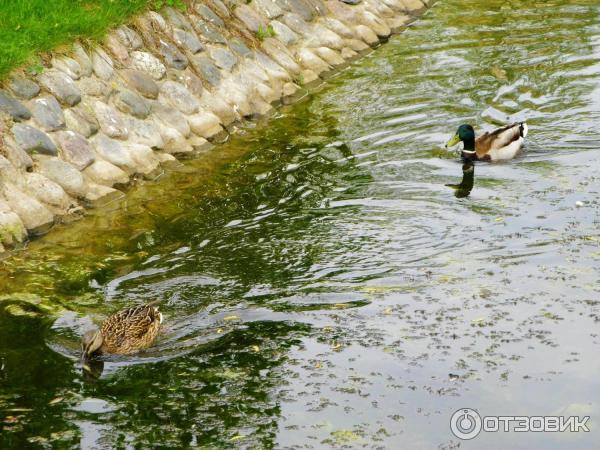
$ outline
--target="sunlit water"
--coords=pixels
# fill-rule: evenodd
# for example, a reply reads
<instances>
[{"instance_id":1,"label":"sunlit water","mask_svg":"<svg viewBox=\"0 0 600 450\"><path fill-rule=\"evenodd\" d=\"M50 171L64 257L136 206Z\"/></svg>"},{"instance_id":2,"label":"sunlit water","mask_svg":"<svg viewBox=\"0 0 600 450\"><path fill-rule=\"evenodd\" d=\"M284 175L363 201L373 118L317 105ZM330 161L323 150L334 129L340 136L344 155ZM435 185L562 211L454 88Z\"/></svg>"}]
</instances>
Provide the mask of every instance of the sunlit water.
<instances>
[{"instance_id":1,"label":"sunlit water","mask_svg":"<svg viewBox=\"0 0 600 450\"><path fill-rule=\"evenodd\" d=\"M0 448L155 448L451 448L460 442L450 433L449 418L457 408L472 407L484 415L590 415L590 433L540 434L494 433L460 444L463 449L597 449L600 414L600 315L598 193L600 154L600 9L597 0L513 1L440 0L430 12L401 35L334 78L320 92L200 158L175 167L158 180L140 182L122 200L91 212L84 220L56 230L3 261L0 319ZM134 358L106 360L100 378L84 375L77 360L79 334L120 307L154 299L161 299L167 327L155 348ZM517 119L529 121L530 134L524 154L507 164L476 164L472 191L446 186L462 183L462 162L441 147L460 123L471 122L480 132Z\"/></svg>"}]
</instances>

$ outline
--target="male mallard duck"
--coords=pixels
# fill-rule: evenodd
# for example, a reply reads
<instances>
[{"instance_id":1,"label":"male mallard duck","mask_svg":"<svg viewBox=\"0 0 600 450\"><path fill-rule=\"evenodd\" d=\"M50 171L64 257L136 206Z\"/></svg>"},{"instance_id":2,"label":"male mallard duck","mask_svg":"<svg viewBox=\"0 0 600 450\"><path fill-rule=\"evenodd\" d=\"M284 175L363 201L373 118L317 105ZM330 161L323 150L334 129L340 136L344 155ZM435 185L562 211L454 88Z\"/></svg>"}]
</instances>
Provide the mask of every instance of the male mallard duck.
<instances>
[{"instance_id":1,"label":"male mallard duck","mask_svg":"<svg viewBox=\"0 0 600 450\"><path fill-rule=\"evenodd\" d=\"M132 354L151 346L158 334L163 317L154 303L129 308L118 312L109 317L103 324L100 330L87 332L82 339L82 358L86 359L97 353L107 353L123 355Z\"/></svg>"},{"instance_id":2,"label":"male mallard duck","mask_svg":"<svg viewBox=\"0 0 600 450\"><path fill-rule=\"evenodd\" d=\"M524 140L528 133L528 128L526 122L520 122L497 129L492 132L487 132L475 139L475 133L472 125L461 125L458 129L455 135L446 145L447 148L455 146L461 141L465 144L462 153L462 157L467 160L496 161L512 159L517 155L523 146Z\"/></svg>"}]
</instances>

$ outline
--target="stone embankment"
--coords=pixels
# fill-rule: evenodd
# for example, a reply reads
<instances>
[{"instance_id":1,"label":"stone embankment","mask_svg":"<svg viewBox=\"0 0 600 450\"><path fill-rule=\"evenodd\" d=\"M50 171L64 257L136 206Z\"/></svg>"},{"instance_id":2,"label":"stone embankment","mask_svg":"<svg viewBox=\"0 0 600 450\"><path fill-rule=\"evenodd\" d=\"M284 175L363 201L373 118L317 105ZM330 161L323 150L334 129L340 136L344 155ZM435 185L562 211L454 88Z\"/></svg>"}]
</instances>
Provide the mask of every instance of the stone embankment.
<instances>
[{"instance_id":1,"label":"stone embankment","mask_svg":"<svg viewBox=\"0 0 600 450\"><path fill-rule=\"evenodd\" d=\"M290 102L305 89L400 30L428 7L433 0L222 0L200 0L192 2L186 11L167 7L158 12L151 11L110 32L102 43L92 46L75 43L70 51L48 57L44 69L34 74L18 70L2 83L0 92L0 252L24 242L28 237L45 233L54 225L119 195L135 177L155 177L164 165L178 157L208 148L227 137L241 121L268 114L277 104Z\"/></svg>"}]
</instances>

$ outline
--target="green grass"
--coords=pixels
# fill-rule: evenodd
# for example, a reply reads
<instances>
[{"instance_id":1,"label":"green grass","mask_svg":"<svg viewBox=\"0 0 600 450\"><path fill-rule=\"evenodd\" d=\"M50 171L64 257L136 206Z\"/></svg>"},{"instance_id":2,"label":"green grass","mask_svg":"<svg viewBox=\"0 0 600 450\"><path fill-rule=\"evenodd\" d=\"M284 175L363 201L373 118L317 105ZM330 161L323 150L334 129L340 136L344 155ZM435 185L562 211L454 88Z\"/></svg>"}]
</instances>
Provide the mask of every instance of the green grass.
<instances>
[{"instance_id":1,"label":"green grass","mask_svg":"<svg viewBox=\"0 0 600 450\"><path fill-rule=\"evenodd\" d=\"M0 0L0 79L4 78L9 71L20 66L35 67L40 65L35 55L56 49L79 38L88 39L99 39L112 27L122 23L134 15L148 8L157 9L165 5L184 7L183 0Z\"/></svg>"}]
</instances>

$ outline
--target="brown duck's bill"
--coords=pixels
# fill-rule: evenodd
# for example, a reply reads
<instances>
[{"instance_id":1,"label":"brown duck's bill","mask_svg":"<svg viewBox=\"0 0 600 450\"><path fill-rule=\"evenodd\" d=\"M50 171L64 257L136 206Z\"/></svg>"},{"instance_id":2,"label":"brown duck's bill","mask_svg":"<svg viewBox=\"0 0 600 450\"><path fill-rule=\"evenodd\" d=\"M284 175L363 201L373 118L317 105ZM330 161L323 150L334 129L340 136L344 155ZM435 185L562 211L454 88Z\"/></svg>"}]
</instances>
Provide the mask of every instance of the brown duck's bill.
<instances>
[{"instance_id":1,"label":"brown duck's bill","mask_svg":"<svg viewBox=\"0 0 600 450\"><path fill-rule=\"evenodd\" d=\"M446 148L453 147L459 143L460 142L460 138L458 134L456 135L455 135L447 142L445 146Z\"/></svg>"}]
</instances>

